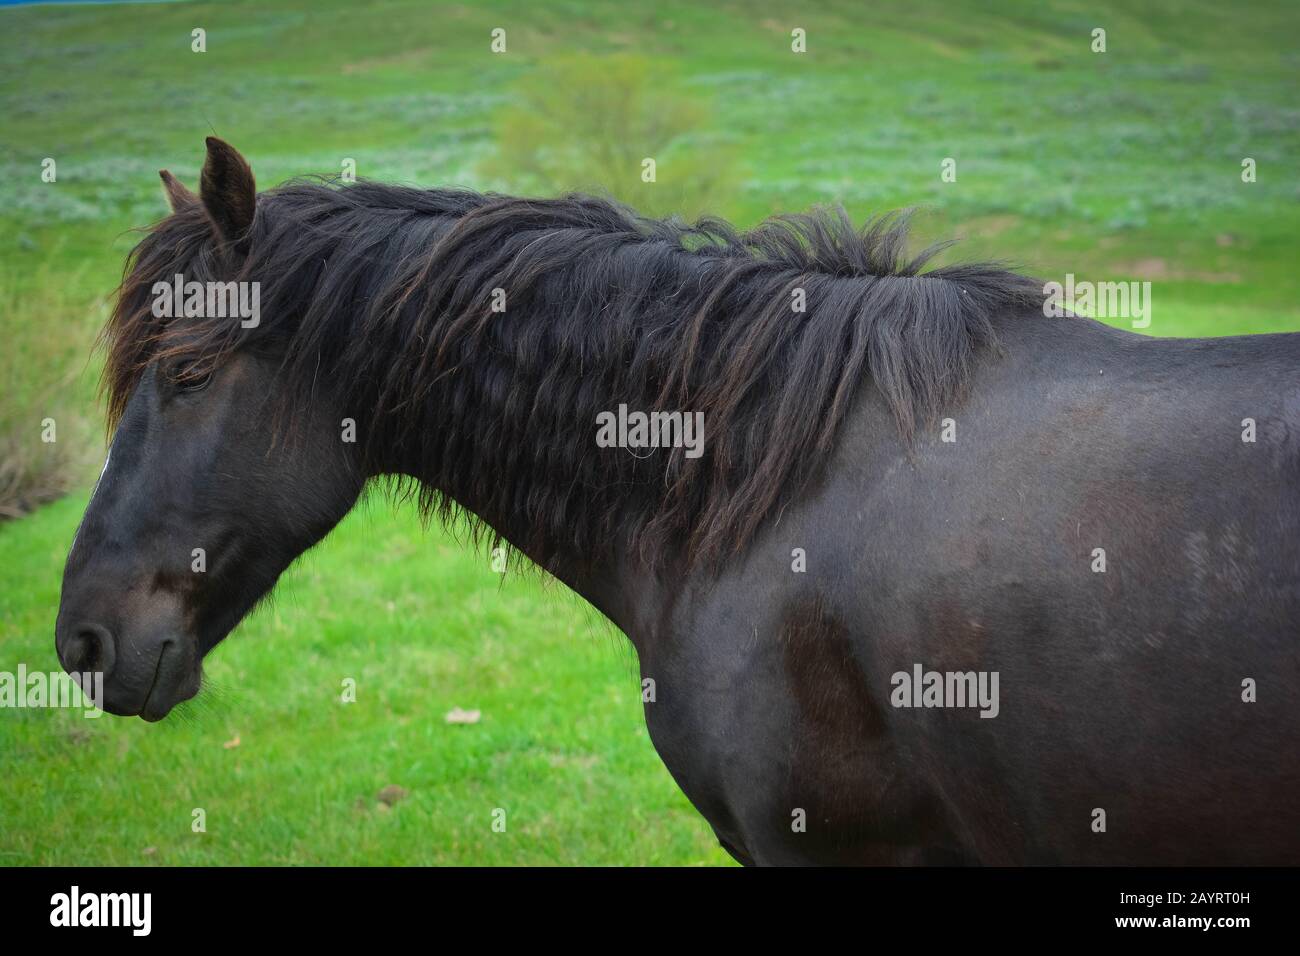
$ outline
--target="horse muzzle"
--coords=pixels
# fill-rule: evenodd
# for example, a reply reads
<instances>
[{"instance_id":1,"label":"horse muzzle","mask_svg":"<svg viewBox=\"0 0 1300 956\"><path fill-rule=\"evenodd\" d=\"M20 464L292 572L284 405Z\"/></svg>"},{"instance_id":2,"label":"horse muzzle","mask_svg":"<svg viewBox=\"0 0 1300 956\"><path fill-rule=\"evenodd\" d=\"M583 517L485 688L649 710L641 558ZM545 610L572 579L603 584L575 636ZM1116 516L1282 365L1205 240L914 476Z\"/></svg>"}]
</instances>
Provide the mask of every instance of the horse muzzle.
<instances>
[{"instance_id":1,"label":"horse muzzle","mask_svg":"<svg viewBox=\"0 0 1300 956\"><path fill-rule=\"evenodd\" d=\"M139 716L148 721L162 720L176 704L197 695L201 682L201 666L195 641L163 622L137 633L90 617L61 614L56 629L56 648L61 665L71 675L102 675L102 699L92 701L104 711L121 716ZM83 686L88 692L99 682L83 678Z\"/></svg>"}]
</instances>

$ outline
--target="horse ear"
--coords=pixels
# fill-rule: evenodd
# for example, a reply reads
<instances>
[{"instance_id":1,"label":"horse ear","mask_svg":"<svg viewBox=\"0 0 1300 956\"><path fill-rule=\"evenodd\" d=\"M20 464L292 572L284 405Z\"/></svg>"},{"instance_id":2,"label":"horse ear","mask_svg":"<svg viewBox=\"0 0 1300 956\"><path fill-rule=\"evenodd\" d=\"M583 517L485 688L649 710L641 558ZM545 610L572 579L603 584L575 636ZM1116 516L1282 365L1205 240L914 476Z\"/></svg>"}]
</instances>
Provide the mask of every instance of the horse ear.
<instances>
[{"instance_id":1,"label":"horse ear","mask_svg":"<svg viewBox=\"0 0 1300 956\"><path fill-rule=\"evenodd\" d=\"M198 197L186 187L172 174L167 170L160 170L159 173L168 202L173 212L179 212L184 208L198 202Z\"/></svg>"},{"instance_id":2,"label":"horse ear","mask_svg":"<svg viewBox=\"0 0 1300 956\"><path fill-rule=\"evenodd\" d=\"M256 202L256 187L252 171L245 159L229 144L215 137L206 137L207 155L202 171L200 182L200 198L203 206L214 223L220 239L233 244L243 252L246 248L246 235L252 224Z\"/></svg>"}]
</instances>

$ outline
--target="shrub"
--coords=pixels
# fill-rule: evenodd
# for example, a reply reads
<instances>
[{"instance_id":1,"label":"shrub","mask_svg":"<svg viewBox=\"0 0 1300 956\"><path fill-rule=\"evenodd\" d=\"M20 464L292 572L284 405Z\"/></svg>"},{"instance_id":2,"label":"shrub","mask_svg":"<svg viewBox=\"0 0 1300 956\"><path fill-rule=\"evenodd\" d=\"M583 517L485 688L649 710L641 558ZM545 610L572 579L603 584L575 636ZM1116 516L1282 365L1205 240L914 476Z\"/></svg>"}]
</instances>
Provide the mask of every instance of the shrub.
<instances>
[{"instance_id":1,"label":"shrub","mask_svg":"<svg viewBox=\"0 0 1300 956\"><path fill-rule=\"evenodd\" d=\"M694 218L705 212L721 212L735 189L737 178L735 150L709 136L711 108L697 94L685 95L676 89L671 72L644 57L620 54L604 56L585 55L558 60L523 77L496 123L497 154L485 162L484 172L514 191L550 195L574 190L607 195L649 215ZM656 182L642 181L643 160L655 160Z\"/></svg>"},{"instance_id":2,"label":"shrub","mask_svg":"<svg viewBox=\"0 0 1300 956\"><path fill-rule=\"evenodd\" d=\"M0 380L5 386L0 391L0 518L17 517L58 496L92 469L101 447L96 438L97 422L87 409L94 409L94 373L89 367L90 344L103 317L103 302L89 307L68 290L78 285L74 278L44 273L23 284L11 273L0 275ZM54 442L43 440L50 435L52 423Z\"/></svg>"}]
</instances>

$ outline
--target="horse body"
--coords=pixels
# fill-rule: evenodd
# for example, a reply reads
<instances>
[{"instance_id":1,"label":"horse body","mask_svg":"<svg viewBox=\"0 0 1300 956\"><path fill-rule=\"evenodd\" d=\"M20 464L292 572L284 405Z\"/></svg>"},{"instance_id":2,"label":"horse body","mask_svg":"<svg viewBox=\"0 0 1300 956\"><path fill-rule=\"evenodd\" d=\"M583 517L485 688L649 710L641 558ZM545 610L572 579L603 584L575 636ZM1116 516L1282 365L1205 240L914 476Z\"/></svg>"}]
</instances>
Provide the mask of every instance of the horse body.
<instances>
[{"instance_id":1,"label":"horse body","mask_svg":"<svg viewBox=\"0 0 1300 956\"><path fill-rule=\"evenodd\" d=\"M199 689L202 659L274 585L280 573L345 515L371 479L415 489L428 512L467 514L478 533L504 540L586 598L630 638L641 660L649 733L666 766L733 856L752 863L1249 863L1300 862L1300 496L1300 335L1157 341L1081 319L1045 317L1035 283L989 266L920 271L902 257L905 233L878 223L859 234L841 216L777 222L740 237L721 226L643 222L597 199L528 200L361 184L341 189L295 184L259 197L243 157L213 138L198 197L164 173L173 211L136 249L107 332L112 453L69 555L55 638L68 671L105 673L105 709L156 721ZM596 446L597 415L623 406L704 414L704 455ZM194 281L260 281L260 322L250 327L224 317L158 316L149 289L178 275ZM908 700L909 674L956 681Z\"/></svg>"},{"instance_id":2,"label":"horse body","mask_svg":"<svg viewBox=\"0 0 1300 956\"><path fill-rule=\"evenodd\" d=\"M1300 783L1300 696L1296 670L1300 591L1300 517L1295 370L1300 364L1300 335L1194 341L1156 340L1110 330L1088 320L1041 320L1031 334L1006 335L1006 355L980 370L949 444L934 436L905 448L885 406L865 389L821 488L786 511L716 583L637 585L627 605L651 609L625 626L657 695L644 709L654 743L680 785L738 859L757 862L1222 864L1295 862L1300 850ZM891 676L917 663L935 671L999 671L1002 703L996 719L982 719L975 709L903 709L890 706ZM1268 421L1255 444L1242 441L1241 419ZM807 548L807 573L791 573L791 551ZM1258 681L1259 700L1244 704L1242 681ZM1092 571L1097 546L1107 553L1106 571ZM1096 809L1105 810L1106 831L1094 832Z\"/></svg>"}]
</instances>

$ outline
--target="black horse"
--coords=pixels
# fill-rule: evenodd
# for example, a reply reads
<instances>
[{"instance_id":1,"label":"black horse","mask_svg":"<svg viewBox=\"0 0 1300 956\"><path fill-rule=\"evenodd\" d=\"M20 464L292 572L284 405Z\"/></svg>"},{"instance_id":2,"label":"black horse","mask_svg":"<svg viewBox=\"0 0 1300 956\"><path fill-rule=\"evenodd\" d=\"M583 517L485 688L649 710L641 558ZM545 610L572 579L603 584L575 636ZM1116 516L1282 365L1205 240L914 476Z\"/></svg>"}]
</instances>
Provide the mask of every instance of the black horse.
<instances>
[{"instance_id":1,"label":"black horse","mask_svg":"<svg viewBox=\"0 0 1300 956\"><path fill-rule=\"evenodd\" d=\"M650 736L672 774L736 859L755 862L1300 864L1300 334L1181 341L1146 338L1076 317L1047 317L1041 284L990 266L924 267L905 257L906 229L890 218L856 231L840 212L779 218L741 235L722 222L650 222L598 198L538 200L383 185L295 182L258 196L248 164L228 144L210 138L198 196L162 173L173 211L134 250L105 336L112 450L68 557L57 629L57 653L69 671L104 671L106 710L156 721L199 690L202 658L254 607L296 557L327 534L375 477L417 495L427 512L469 514L479 539L506 543L586 598L628 636L639 654ZM703 442L691 452L680 425L703 413ZM614 414L617 440L597 441Z\"/></svg>"}]
</instances>

